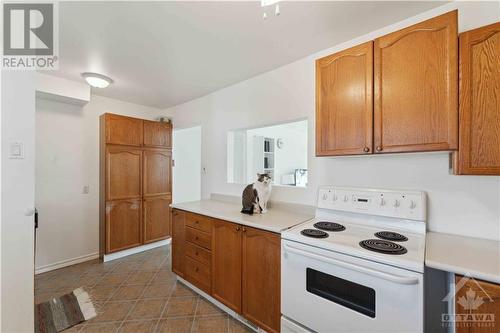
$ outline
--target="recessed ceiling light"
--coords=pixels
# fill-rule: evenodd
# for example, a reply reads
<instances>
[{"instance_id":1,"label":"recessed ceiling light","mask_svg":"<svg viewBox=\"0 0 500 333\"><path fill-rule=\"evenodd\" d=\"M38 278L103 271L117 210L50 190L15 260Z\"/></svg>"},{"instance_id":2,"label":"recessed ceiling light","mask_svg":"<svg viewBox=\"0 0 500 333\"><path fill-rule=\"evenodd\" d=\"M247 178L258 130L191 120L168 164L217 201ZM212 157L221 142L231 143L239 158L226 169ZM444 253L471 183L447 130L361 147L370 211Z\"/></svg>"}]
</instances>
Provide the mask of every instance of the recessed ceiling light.
<instances>
[{"instance_id":1,"label":"recessed ceiling light","mask_svg":"<svg viewBox=\"0 0 500 333\"><path fill-rule=\"evenodd\" d=\"M104 75L96 73L88 72L86 72L81 74L81 75L86 81L90 86L97 88L105 88L110 85L113 81L112 79Z\"/></svg>"}]
</instances>

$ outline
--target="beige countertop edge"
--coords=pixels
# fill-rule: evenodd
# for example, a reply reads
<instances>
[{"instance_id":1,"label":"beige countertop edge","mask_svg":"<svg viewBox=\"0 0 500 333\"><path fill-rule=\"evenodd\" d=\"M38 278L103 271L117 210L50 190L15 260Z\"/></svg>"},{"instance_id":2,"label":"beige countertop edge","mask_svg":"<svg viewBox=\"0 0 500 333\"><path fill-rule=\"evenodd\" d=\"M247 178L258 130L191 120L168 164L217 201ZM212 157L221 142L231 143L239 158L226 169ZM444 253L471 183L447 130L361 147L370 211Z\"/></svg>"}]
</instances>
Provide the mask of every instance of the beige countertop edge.
<instances>
[{"instance_id":1,"label":"beige countertop edge","mask_svg":"<svg viewBox=\"0 0 500 333\"><path fill-rule=\"evenodd\" d=\"M237 217L224 214L219 214L211 210L206 210L196 206L197 202L191 202L171 204L171 207L177 209L186 211L215 218L251 227L258 229L270 231L276 233L280 233L297 225L305 222L314 217L313 215L295 213L275 208L270 209L268 213L264 214L255 215L255 218L259 218L261 221L269 215L269 220L276 219L273 213L275 212L281 215L291 217L292 215L295 219L291 222L284 222L278 223L270 221L262 223L254 223L244 219L252 218L252 216L239 213L240 205L222 201L212 200L202 200L198 202L205 202L213 201L217 205L232 206L236 209L238 209L238 213L234 213Z\"/></svg>"},{"instance_id":2,"label":"beige countertop edge","mask_svg":"<svg viewBox=\"0 0 500 333\"><path fill-rule=\"evenodd\" d=\"M463 236L433 232L427 232L425 264L428 267L462 275L469 274L471 277L490 282L500 284L500 242L495 240L481 239Z\"/></svg>"}]
</instances>

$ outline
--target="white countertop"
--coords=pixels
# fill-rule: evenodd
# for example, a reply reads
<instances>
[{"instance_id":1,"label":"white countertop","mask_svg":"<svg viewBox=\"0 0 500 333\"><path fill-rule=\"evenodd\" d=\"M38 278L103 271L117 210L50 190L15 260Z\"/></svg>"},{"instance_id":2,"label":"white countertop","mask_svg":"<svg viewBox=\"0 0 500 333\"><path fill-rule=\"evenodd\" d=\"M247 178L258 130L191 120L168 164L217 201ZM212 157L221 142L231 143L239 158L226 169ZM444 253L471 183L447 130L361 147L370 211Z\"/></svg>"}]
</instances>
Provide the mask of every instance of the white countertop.
<instances>
[{"instance_id":1,"label":"white countertop","mask_svg":"<svg viewBox=\"0 0 500 333\"><path fill-rule=\"evenodd\" d=\"M199 214L248 226L279 233L294 226L313 218L313 216L306 213L299 213L280 208L269 208L268 213L249 215L241 213L241 204L231 202L212 200L202 200L198 201L172 204L171 207L174 208Z\"/></svg>"},{"instance_id":2,"label":"white countertop","mask_svg":"<svg viewBox=\"0 0 500 333\"><path fill-rule=\"evenodd\" d=\"M454 235L434 232L428 232L426 239L426 257L425 262L426 266L437 269L463 275L468 274L475 278L500 284L500 242L498 241L474 238Z\"/></svg>"}]
</instances>

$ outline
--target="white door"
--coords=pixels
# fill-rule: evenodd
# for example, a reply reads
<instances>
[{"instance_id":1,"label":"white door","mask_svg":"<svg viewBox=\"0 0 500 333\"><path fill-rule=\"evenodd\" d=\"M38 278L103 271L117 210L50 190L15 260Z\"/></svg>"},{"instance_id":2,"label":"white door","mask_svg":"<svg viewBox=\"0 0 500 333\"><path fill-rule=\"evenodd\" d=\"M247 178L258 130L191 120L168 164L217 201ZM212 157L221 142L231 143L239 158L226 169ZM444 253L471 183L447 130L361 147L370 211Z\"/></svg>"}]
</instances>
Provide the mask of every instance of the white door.
<instances>
[{"instance_id":1,"label":"white door","mask_svg":"<svg viewBox=\"0 0 500 333\"><path fill-rule=\"evenodd\" d=\"M174 129L173 134L173 157L175 165L173 168L173 203L193 201L200 200L201 196L201 126L182 129Z\"/></svg>"}]
</instances>

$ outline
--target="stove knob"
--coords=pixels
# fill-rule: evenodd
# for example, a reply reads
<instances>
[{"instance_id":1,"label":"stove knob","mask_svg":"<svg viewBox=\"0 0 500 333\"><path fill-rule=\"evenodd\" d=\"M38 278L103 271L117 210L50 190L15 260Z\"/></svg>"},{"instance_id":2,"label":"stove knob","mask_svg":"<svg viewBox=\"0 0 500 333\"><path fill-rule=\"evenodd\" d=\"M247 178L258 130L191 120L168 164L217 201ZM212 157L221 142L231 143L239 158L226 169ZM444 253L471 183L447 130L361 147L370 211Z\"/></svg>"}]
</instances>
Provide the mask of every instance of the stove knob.
<instances>
[{"instance_id":1,"label":"stove knob","mask_svg":"<svg viewBox=\"0 0 500 333\"><path fill-rule=\"evenodd\" d=\"M409 208L412 209L416 208L416 204L414 200L410 200Z\"/></svg>"},{"instance_id":2,"label":"stove knob","mask_svg":"<svg viewBox=\"0 0 500 333\"><path fill-rule=\"evenodd\" d=\"M396 199L395 198L393 205L395 208L396 208L400 206L400 202Z\"/></svg>"},{"instance_id":3,"label":"stove knob","mask_svg":"<svg viewBox=\"0 0 500 333\"><path fill-rule=\"evenodd\" d=\"M385 199L383 198L379 198L378 202L379 206L384 206L386 203Z\"/></svg>"}]
</instances>

